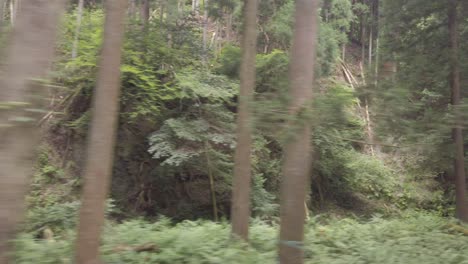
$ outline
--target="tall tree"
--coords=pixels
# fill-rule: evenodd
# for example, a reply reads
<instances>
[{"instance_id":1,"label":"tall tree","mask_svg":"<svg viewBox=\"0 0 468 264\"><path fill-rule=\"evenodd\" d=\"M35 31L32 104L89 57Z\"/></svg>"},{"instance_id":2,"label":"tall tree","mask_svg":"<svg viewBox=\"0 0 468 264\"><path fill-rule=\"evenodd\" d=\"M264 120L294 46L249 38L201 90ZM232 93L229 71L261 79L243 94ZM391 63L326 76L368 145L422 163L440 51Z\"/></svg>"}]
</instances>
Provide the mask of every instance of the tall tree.
<instances>
[{"instance_id":1,"label":"tall tree","mask_svg":"<svg viewBox=\"0 0 468 264\"><path fill-rule=\"evenodd\" d=\"M84 178L84 187L82 197L82 204L80 212L77 243L76 263L98 263L99 255L100 235L105 216L105 205L111 176L118 115L120 87L120 68L124 30L124 17L126 9L127 0L105 1L106 17L103 48L101 58L98 79L93 101L93 113L89 135L87 157Z\"/></svg>"},{"instance_id":2,"label":"tall tree","mask_svg":"<svg viewBox=\"0 0 468 264\"><path fill-rule=\"evenodd\" d=\"M284 150L283 179L281 190L281 216L279 256L281 263L294 264L303 262L303 251L301 247L304 236L304 226L305 216L304 204L306 197L311 159L310 135L311 131L309 125L303 125L286 143ZM317 16L318 0L296 0L295 29L290 67L290 114L296 118L301 118L301 114L307 110L313 95L312 90L314 78L314 70L318 21Z\"/></svg>"},{"instance_id":3,"label":"tall tree","mask_svg":"<svg viewBox=\"0 0 468 264\"><path fill-rule=\"evenodd\" d=\"M150 7L149 0L142 0L141 9L141 18L144 24L147 24L149 20L150 16Z\"/></svg>"},{"instance_id":4,"label":"tall tree","mask_svg":"<svg viewBox=\"0 0 468 264\"><path fill-rule=\"evenodd\" d=\"M77 12L77 18L76 22L75 35L72 50L72 57L73 59L76 58L78 51L79 41L79 37L81 29L82 17L83 16L84 0L79 0Z\"/></svg>"},{"instance_id":5,"label":"tall tree","mask_svg":"<svg viewBox=\"0 0 468 264\"><path fill-rule=\"evenodd\" d=\"M197 12L199 7L199 0L192 0L192 11L193 11Z\"/></svg>"},{"instance_id":6,"label":"tall tree","mask_svg":"<svg viewBox=\"0 0 468 264\"><path fill-rule=\"evenodd\" d=\"M4 21L5 9L6 0L0 0L0 30L3 25Z\"/></svg>"},{"instance_id":7,"label":"tall tree","mask_svg":"<svg viewBox=\"0 0 468 264\"><path fill-rule=\"evenodd\" d=\"M28 180L32 172L35 148L38 142L38 135L34 120L37 116L26 109L41 107L34 98L40 98L43 94L43 90L33 85L32 80L45 77L50 66L54 52L56 33L60 15L64 7L64 0L39 0L24 2L21 7L21 13L13 30L11 43L8 50L0 93L0 104L3 109L0 113L0 263L7 263L7 257L8 241L13 238L18 224L21 220L24 209L24 197L27 190Z\"/></svg>"},{"instance_id":8,"label":"tall tree","mask_svg":"<svg viewBox=\"0 0 468 264\"><path fill-rule=\"evenodd\" d=\"M18 0L10 0L9 4L10 12L10 22L12 26L14 26L16 21L17 7L17 5L16 1Z\"/></svg>"},{"instance_id":9,"label":"tall tree","mask_svg":"<svg viewBox=\"0 0 468 264\"><path fill-rule=\"evenodd\" d=\"M240 94L237 121L237 143L234 161L234 171L232 201L231 213L232 223L232 234L246 240L248 239L248 230L250 215L251 166L251 151L252 139L251 116L250 104L252 100L256 77L256 71L255 64L257 40L257 30L256 25L258 4L258 0L245 0L244 7L244 25L242 45L242 63L240 71Z\"/></svg>"},{"instance_id":10,"label":"tall tree","mask_svg":"<svg viewBox=\"0 0 468 264\"><path fill-rule=\"evenodd\" d=\"M209 0L204 0L203 6L204 10L203 25L203 32L202 36L203 58L202 58L204 65L207 61L207 57L208 55L207 48L207 43L208 25L208 5Z\"/></svg>"},{"instance_id":11,"label":"tall tree","mask_svg":"<svg viewBox=\"0 0 468 264\"><path fill-rule=\"evenodd\" d=\"M458 13L458 0L449 0L448 18L450 49L450 73L451 99L452 106L455 108L456 114L456 122L455 126L452 130L455 150L454 170L455 174L456 200L456 216L463 221L468 222L468 205L466 201L466 180L464 158L464 145L463 134L459 111L457 108L461 102L460 81L459 50Z\"/></svg>"}]
</instances>

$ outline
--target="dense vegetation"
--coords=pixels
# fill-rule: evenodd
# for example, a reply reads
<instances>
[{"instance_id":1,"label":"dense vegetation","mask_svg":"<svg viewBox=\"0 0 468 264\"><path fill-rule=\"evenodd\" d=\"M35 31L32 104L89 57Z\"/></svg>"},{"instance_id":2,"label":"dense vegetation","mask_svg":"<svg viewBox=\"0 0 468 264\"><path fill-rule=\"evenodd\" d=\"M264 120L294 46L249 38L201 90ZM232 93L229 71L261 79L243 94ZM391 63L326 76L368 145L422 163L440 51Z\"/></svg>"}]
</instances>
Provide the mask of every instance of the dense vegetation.
<instances>
[{"instance_id":1,"label":"dense vegetation","mask_svg":"<svg viewBox=\"0 0 468 264\"><path fill-rule=\"evenodd\" d=\"M333 219L323 216L315 218L307 224L305 251L306 257L305 263L412 263L438 263L442 260L446 263L455 264L468 263L468 259L465 253L468 249L468 238L457 231L446 219L429 214L412 212L393 219L384 219L376 217L364 223L356 219L349 218L341 220ZM161 219L157 222L151 223L139 220L133 220L116 225L111 224L106 227L102 252L107 263L255 263L276 263L277 232L275 226L259 221L253 221L249 246L228 239L230 227L227 223L214 223L210 221L183 222L175 226L171 226L169 219ZM17 263L36 263L37 258L43 263L69 263L71 258L71 238L74 234L66 234L67 239L53 242L35 241L28 235L20 237L17 242L18 248ZM138 248L152 248L150 252L138 252Z\"/></svg>"},{"instance_id":2,"label":"dense vegetation","mask_svg":"<svg viewBox=\"0 0 468 264\"><path fill-rule=\"evenodd\" d=\"M150 13L148 20L138 12L140 1L130 1L123 49L119 121L115 158L102 252L107 263L275 263L277 256L281 171L284 146L297 127L290 125L288 81L295 0L259 0L255 93L253 102L252 191L252 220L249 243L229 240L231 195L236 139L235 121L239 98L239 69L241 64L242 0L221 0L193 9L191 1L148 1ZM452 128L462 120L466 127L468 105L462 103L454 108L451 101L448 8L444 1L430 0L324 0L319 11L320 17L313 102L298 124L312 124L313 155L310 192L307 202L311 217L307 222L304 247L306 263L468 263L468 228L454 219L455 201ZM26 220L16 241L15 263L71 263L80 198L93 91L96 85L105 14L101 1L86 1L82 15L73 0L60 26L57 56L51 77L49 113L39 122L43 133L27 203ZM459 4L459 56L462 87L467 85L468 57L468 4ZM77 26L80 30L76 57L72 58ZM468 89L462 89L462 95L468 96ZM77 15L83 17L78 27Z\"/></svg>"}]
</instances>

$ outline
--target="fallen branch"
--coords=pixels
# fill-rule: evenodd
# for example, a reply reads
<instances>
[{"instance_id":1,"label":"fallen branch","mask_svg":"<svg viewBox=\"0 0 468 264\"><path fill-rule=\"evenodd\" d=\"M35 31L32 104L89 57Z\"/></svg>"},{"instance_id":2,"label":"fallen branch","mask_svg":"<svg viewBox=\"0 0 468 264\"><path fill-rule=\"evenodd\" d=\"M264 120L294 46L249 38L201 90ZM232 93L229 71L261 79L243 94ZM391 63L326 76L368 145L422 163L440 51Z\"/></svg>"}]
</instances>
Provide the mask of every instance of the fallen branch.
<instances>
[{"instance_id":1,"label":"fallen branch","mask_svg":"<svg viewBox=\"0 0 468 264\"><path fill-rule=\"evenodd\" d=\"M61 113L54 110L57 108L59 108L64 106L66 102L67 102L76 94L71 94L66 97L55 107L44 116L37 124L39 126L40 126L51 116L55 113Z\"/></svg>"},{"instance_id":2,"label":"fallen branch","mask_svg":"<svg viewBox=\"0 0 468 264\"><path fill-rule=\"evenodd\" d=\"M157 253L161 251L160 250L158 246L154 244L150 243L145 244L136 246L120 245L116 246L113 250L115 252L133 251L138 253L145 252L153 252Z\"/></svg>"},{"instance_id":3,"label":"fallen branch","mask_svg":"<svg viewBox=\"0 0 468 264\"><path fill-rule=\"evenodd\" d=\"M462 226L454 224L450 224L449 227L449 228L453 230L461 233L466 236L468 236L468 229Z\"/></svg>"}]
</instances>

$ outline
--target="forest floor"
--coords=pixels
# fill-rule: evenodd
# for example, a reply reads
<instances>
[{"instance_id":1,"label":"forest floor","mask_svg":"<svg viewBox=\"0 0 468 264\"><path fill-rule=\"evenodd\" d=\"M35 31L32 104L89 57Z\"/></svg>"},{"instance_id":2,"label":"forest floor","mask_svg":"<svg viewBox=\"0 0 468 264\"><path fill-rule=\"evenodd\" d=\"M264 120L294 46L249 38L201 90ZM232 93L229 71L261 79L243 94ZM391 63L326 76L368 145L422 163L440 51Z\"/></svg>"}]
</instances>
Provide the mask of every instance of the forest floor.
<instances>
[{"instance_id":1,"label":"forest floor","mask_svg":"<svg viewBox=\"0 0 468 264\"><path fill-rule=\"evenodd\" d=\"M416 212L406 212L397 217L384 219L378 216L365 221L352 218L332 219L327 216L317 216L311 219L306 226L306 238L304 246L306 263L342 264L357 263L392 263L418 264L423 263L468 264L468 227L451 220L428 213ZM173 226L167 218L152 223L140 220L134 220L117 224L107 223L102 249L102 254L106 263L218 263L253 263L276 263L277 235L277 225L254 219L251 226L249 246L229 239L230 226L227 222L215 223L211 221L186 221ZM54 240L35 239L29 234L21 235L17 241L16 264L34 263L65 263L72 263L72 245L75 237L72 231L65 231Z\"/></svg>"}]
</instances>

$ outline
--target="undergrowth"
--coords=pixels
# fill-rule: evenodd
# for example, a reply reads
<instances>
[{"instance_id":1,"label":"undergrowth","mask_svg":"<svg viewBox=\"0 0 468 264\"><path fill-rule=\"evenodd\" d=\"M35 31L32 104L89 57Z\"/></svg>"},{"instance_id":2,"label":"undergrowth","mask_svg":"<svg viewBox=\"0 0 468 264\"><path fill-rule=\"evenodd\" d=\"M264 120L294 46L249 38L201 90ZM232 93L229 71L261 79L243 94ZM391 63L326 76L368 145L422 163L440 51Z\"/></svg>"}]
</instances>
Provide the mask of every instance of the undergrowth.
<instances>
[{"instance_id":1,"label":"undergrowth","mask_svg":"<svg viewBox=\"0 0 468 264\"><path fill-rule=\"evenodd\" d=\"M431 214L418 212L410 212L393 219L384 219L377 216L365 222L350 218L340 219L328 219L318 216L311 220L306 227L305 244L305 253L306 263L325 263L330 264L365 263L427 263L468 264L468 237L453 228L455 224L451 220ZM154 224L141 220L133 220L119 224L108 224L105 229L105 233L101 250L104 260L108 263L198 263L276 263L277 235L277 227L258 220L253 220L250 236L250 245L229 240L230 227L228 223L216 223L208 221L186 221L173 226L169 220L164 218ZM17 240L16 263L47 263L72 263L72 252L73 232L67 232L61 237L57 237L55 241L36 240L29 234L22 235ZM134 249L142 245L149 245L151 251L137 253Z\"/></svg>"}]
</instances>

